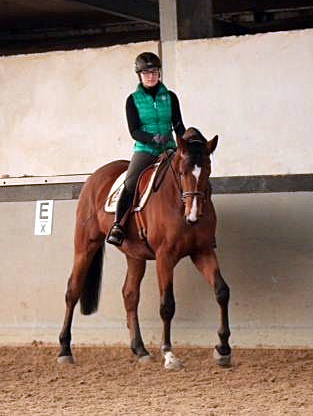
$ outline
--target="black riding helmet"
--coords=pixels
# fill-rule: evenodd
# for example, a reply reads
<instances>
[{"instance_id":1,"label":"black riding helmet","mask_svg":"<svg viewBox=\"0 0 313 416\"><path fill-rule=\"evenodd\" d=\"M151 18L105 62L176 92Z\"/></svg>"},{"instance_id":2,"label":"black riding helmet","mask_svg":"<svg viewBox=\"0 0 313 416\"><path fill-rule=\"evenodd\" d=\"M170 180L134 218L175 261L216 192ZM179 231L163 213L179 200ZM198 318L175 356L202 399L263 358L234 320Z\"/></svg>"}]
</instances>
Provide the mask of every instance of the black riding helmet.
<instances>
[{"instance_id":1,"label":"black riding helmet","mask_svg":"<svg viewBox=\"0 0 313 416\"><path fill-rule=\"evenodd\" d=\"M159 57L155 54L151 52L143 52L136 57L135 64L135 72L138 73L142 72L143 70L147 70L155 68L161 69L161 62Z\"/></svg>"}]
</instances>

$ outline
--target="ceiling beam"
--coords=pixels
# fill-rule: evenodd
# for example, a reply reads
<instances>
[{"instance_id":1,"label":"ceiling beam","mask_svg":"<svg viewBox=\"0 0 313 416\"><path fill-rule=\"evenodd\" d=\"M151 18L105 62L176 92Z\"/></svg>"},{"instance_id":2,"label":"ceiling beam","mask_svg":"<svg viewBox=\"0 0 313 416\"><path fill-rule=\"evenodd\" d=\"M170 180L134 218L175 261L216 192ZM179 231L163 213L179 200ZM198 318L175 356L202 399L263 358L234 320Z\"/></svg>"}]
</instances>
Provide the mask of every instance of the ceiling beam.
<instances>
[{"instance_id":1,"label":"ceiling beam","mask_svg":"<svg viewBox=\"0 0 313 416\"><path fill-rule=\"evenodd\" d=\"M280 9L295 8L299 8L308 7L312 6L312 0L259 0L255 1L247 0L235 0L237 1L229 0L214 0L213 8L215 13L223 13L240 12L257 9L258 10Z\"/></svg>"},{"instance_id":2,"label":"ceiling beam","mask_svg":"<svg viewBox=\"0 0 313 416\"><path fill-rule=\"evenodd\" d=\"M74 3L80 3L102 12L116 16L122 17L129 20L132 20L148 24L154 27L159 27L159 16L158 3L142 0L65 0Z\"/></svg>"}]
</instances>

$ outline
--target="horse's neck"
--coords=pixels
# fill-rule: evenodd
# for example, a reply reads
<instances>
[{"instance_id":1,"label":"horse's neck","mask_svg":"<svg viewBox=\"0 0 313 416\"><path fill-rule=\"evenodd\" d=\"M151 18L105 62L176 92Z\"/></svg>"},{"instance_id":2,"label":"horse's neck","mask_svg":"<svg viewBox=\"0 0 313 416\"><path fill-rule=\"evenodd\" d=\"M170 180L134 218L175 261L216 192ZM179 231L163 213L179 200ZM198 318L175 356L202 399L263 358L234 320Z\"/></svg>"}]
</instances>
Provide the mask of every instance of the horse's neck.
<instances>
[{"instance_id":1,"label":"horse's neck","mask_svg":"<svg viewBox=\"0 0 313 416\"><path fill-rule=\"evenodd\" d=\"M173 159L169 166L163 181L162 187L162 191L164 202L169 202L167 203L172 204L175 197L180 201L181 194L180 189L179 179L178 166L178 158L177 154L176 154Z\"/></svg>"}]
</instances>

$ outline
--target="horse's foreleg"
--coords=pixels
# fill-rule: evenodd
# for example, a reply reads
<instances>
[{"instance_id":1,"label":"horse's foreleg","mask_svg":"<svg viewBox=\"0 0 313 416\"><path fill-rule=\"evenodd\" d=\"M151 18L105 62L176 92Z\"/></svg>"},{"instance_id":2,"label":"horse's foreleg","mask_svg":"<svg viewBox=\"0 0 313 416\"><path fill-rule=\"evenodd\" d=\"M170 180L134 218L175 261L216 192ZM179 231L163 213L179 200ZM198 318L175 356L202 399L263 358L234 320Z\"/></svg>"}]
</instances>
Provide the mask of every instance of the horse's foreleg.
<instances>
[{"instance_id":1,"label":"horse's foreleg","mask_svg":"<svg viewBox=\"0 0 313 416\"><path fill-rule=\"evenodd\" d=\"M171 322L175 313L175 302L173 288L173 270L175 265L169 259L168 254L163 256L158 255L156 260L159 285L160 295L160 315L163 322L163 332L161 352L165 360L165 368L169 370L177 370L181 368L182 364L174 355L172 351L171 336Z\"/></svg>"},{"instance_id":2,"label":"horse's foreleg","mask_svg":"<svg viewBox=\"0 0 313 416\"><path fill-rule=\"evenodd\" d=\"M220 342L214 349L214 357L219 365L229 365L231 360L231 349L228 342L230 334L228 311L228 306L230 294L230 291L228 286L221 275L217 259L215 254L213 251L205 254L191 256L192 260L201 273L202 273L207 281L213 286L218 304L219 304L221 312L221 325L218 331Z\"/></svg>"},{"instance_id":3,"label":"horse's foreleg","mask_svg":"<svg viewBox=\"0 0 313 416\"><path fill-rule=\"evenodd\" d=\"M131 343L131 349L136 356L143 362L151 357L146 349L143 342L140 329L138 317L138 307L140 295L140 285L145 272L146 261L132 258L126 255L128 265L126 277L122 292L127 316L127 325L129 330Z\"/></svg>"}]
</instances>

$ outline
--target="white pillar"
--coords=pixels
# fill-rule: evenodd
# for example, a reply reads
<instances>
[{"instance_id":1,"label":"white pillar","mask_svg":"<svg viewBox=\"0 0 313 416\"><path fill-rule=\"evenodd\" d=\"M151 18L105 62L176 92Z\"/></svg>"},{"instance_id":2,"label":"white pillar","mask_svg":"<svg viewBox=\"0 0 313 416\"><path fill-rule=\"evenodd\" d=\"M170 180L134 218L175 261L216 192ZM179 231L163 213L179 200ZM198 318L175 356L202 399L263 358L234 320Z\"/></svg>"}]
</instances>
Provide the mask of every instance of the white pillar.
<instances>
[{"instance_id":1,"label":"white pillar","mask_svg":"<svg viewBox=\"0 0 313 416\"><path fill-rule=\"evenodd\" d=\"M175 90L176 84L176 52L177 30L177 15L176 0L159 0L160 26L160 36L161 40L160 53L162 61L162 77L163 81L168 88Z\"/></svg>"}]
</instances>

